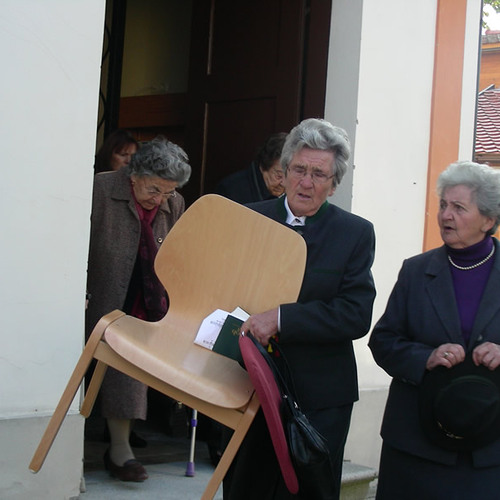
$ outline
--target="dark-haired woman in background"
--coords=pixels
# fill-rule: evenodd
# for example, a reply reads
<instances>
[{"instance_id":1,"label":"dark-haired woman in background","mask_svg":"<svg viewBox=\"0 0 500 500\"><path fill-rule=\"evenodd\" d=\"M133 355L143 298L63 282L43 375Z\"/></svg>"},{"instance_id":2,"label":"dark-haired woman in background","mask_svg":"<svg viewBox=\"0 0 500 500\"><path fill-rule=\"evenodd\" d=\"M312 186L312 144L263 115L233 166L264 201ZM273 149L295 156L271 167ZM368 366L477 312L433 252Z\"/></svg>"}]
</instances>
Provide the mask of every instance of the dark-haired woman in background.
<instances>
[{"instance_id":1,"label":"dark-haired woman in background","mask_svg":"<svg viewBox=\"0 0 500 500\"><path fill-rule=\"evenodd\" d=\"M139 150L139 144L129 131L118 129L111 133L105 140L96 155L94 169L96 173L119 170L121 168L129 164L133 155Z\"/></svg>"},{"instance_id":2,"label":"dark-haired woman in background","mask_svg":"<svg viewBox=\"0 0 500 500\"><path fill-rule=\"evenodd\" d=\"M232 174L223 179L215 188L215 193L219 194L239 203L244 204L277 197L281 196L284 192L284 174L280 164L280 159L281 153L287 134L282 132L270 136L259 149L255 158L248 169L239 171Z\"/></svg>"}]
</instances>

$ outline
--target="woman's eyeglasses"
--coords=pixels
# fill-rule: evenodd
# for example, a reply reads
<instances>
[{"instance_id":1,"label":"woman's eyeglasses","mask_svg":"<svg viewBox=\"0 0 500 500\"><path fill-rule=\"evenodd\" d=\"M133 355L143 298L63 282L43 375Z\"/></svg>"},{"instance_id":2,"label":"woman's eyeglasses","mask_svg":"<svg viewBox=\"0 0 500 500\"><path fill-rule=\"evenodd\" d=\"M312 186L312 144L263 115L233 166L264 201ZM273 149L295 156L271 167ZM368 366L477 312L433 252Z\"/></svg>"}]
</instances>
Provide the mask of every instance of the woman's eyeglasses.
<instances>
[{"instance_id":1,"label":"woman's eyeglasses","mask_svg":"<svg viewBox=\"0 0 500 500\"><path fill-rule=\"evenodd\" d=\"M162 199L166 199L171 198L169 197L175 198L177 193L175 189L169 192L165 193L163 193L157 189L152 187L148 188L146 188L146 192L152 197L161 197Z\"/></svg>"},{"instance_id":2,"label":"woman's eyeglasses","mask_svg":"<svg viewBox=\"0 0 500 500\"><path fill-rule=\"evenodd\" d=\"M175 189L166 193L161 192L157 187L153 186L149 186L147 185L145 180L143 180L144 190L145 188L146 193L152 197L161 197L162 199L175 198L177 193Z\"/></svg>"},{"instance_id":3,"label":"woman's eyeglasses","mask_svg":"<svg viewBox=\"0 0 500 500\"><path fill-rule=\"evenodd\" d=\"M284 173L282 169L280 168L273 168L269 170L268 171L269 175L276 181L278 182L283 180L284 178Z\"/></svg>"}]
</instances>

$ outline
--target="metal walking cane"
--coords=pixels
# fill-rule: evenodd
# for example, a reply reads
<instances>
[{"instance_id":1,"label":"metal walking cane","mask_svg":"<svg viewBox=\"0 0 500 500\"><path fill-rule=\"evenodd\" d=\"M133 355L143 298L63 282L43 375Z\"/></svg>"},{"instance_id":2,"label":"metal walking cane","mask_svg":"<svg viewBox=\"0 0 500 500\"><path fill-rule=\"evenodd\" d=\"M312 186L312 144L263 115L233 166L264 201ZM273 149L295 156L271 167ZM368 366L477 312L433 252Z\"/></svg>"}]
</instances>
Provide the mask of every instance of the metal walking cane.
<instances>
[{"instance_id":1,"label":"metal walking cane","mask_svg":"<svg viewBox=\"0 0 500 500\"><path fill-rule=\"evenodd\" d=\"M195 446L196 433L197 421L197 410L193 409L192 413L191 426L191 439L190 454L185 475L192 478L195 474L194 458Z\"/></svg>"}]
</instances>

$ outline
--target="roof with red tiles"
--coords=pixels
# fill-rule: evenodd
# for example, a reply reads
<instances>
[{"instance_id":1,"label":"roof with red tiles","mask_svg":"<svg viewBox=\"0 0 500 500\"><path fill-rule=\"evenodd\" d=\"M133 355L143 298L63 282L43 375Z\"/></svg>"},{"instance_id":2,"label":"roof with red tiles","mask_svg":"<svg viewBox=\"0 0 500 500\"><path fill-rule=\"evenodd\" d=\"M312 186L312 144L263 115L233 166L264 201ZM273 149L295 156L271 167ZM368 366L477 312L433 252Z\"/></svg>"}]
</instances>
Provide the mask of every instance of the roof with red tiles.
<instances>
[{"instance_id":1,"label":"roof with red tiles","mask_svg":"<svg viewBox=\"0 0 500 500\"><path fill-rule=\"evenodd\" d=\"M482 34L482 43L483 45L488 44L493 44L500 43L500 30L487 30L483 36Z\"/></svg>"},{"instance_id":2,"label":"roof with red tiles","mask_svg":"<svg viewBox=\"0 0 500 500\"><path fill-rule=\"evenodd\" d=\"M480 92L478 96L477 111L476 139L475 150L476 155L481 155L500 154L500 88L495 88L491 86Z\"/></svg>"}]
</instances>

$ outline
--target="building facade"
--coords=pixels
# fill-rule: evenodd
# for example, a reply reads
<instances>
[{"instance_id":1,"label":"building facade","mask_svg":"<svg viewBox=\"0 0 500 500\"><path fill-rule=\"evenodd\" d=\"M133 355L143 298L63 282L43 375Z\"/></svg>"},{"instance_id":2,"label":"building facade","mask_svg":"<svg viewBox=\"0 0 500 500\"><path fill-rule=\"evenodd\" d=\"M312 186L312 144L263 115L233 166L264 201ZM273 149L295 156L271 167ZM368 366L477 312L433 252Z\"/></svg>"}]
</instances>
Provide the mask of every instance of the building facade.
<instances>
[{"instance_id":1,"label":"building facade","mask_svg":"<svg viewBox=\"0 0 500 500\"><path fill-rule=\"evenodd\" d=\"M78 498L83 466L83 420L78 411L78 396L42 469L36 476L28 471L29 460L80 354L83 344L85 281L104 18L105 0L48 0L42 3L20 0L5 0L0 18L0 48L4 70L0 81L2 118L3 186L1 202L4 215L2 235L1 326L3 345L1 358L0 439L3 451L0 472L0 497L7 499L38 499ZM375 305L374 321L381 315L403 259L440 244L436 221L437 200L434 193L435 179L450 162L473 158L481 0L423 0L417 4L409 0L333 0L329 49L325 118L348 131L354 146L353 168L331 200L374 222L377 238L377 252L373 270L378 293ZM379 430L389 379L372 360L365 337L356 342L361 394L355 409L345 459L377 468L380 445Z\"/></svg>"}]
</instances>

